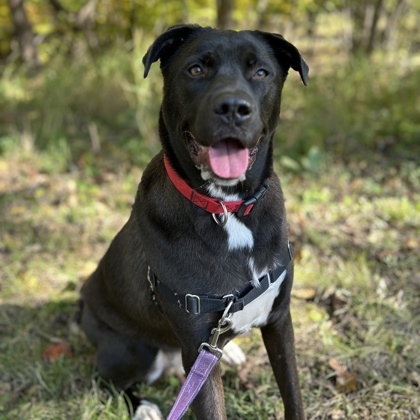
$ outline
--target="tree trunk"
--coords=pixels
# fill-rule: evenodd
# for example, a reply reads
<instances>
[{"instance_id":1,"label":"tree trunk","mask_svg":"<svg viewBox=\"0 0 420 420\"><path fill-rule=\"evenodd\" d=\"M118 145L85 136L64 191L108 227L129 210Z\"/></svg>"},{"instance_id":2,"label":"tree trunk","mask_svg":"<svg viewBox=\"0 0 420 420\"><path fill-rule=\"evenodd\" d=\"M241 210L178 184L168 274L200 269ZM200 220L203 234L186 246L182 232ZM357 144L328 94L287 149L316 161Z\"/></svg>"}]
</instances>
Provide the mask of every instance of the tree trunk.
<instances>
[{"instance_id":1,"label":"tree trunk","mask_svg":"<svg viewBox=\"0 0 420 420\"><path fill-rule=\"evenodd\" d=\"M217 0L217 22L216 27L220 29L228 29L232 27L233 20L232 17L234 5L234 0Z\"/></svg>"},{"instance_id":2,"label":"tree trunk","mask_svg":"<svg viewBox=\"0 0 420 420\"><path fill-rule=\"evenodd\" d=\"M9 0L9 5L16 38L18 39L19 52L22 59L29 67L35 68L39 66L39 62L37 49L35 41L35 36L33 32L32 27L28 19L24 6L24 0Z\"/></svg>"},{"instance_id":3,"label":"tree trunk","mask_svg":"<svg viewBox=\"0 0 420 420\"><path fill-rule=\"evenodd\" d=\"M77 13L70 11L62 5L60 0L49 0L49 3L53 11L54 15L56 21L63 21L65 25L69 27L75 33L80 32L84 35L87 45L90 49L92 51L98 47L99 43L98 39L93 29L96 20L97 6L98 0L87 0ZM73 37L70 49L74 48L75 38ZM86 49L83 45L81 49Z\"/></svg>"},{"instance_id":4,"label":"tree trunk","mask_svg":"<svg viewBox=\"0 0 420 420\"><path fill-rule=\"evenodd\" d=\"M354 1L348 1L349 13L351 21L352 28L351 37L351 52L354 54L360 53L363 49L364 30L366 11L366 5L365 0L358 0Z\"/></svg>"},{"instance_id":5,"label":"tree trunk","mask_svg":"<svg viewBox=\"0 0 420 420\"><path fill-rule=\"evenodd\" d=\"M397 23L400 17L410 9L405 0L397 0L396 6L388 12L387 17L385 29L382 34L382 38L381 40L385 47L389 48L391 43L392 36L397 26Z\"/></svg>"},{"instance_id":6,"label":"tree trunk","mask_svg":"<svg viewBox=\"0 0 420 420\"><path fill-rule=\"evenodd\" d=\"M268 0L259 0L256 7L257 11L258 20L257 21L257 28L260 29L264 29L267 23L267 18Z\"/></svg>"},{"instance_id":7,"label":"tree trunk","mask_svg":"<svg viewBox=\"0 0 420 420\"><path fill-rule=\"evenodd\" d=\"M189 22L189 13L188 4L187 0L181 0L181 14L182 12L181 22L185 24Z\"/></svg>"},{"instance_id":8,"label":"tree trunk","mask_svg":"<svg viewBox=\"0 0 420 420\"><path fill-rule=\"evenodd\" d=\"M92 51L98 46L98 40L92 28L96 18L96 14L97 0L88 0L86 4L81 8L77 14L75 23L78 30L82 31L89 46Z\"/></svg>"},{"instance_id":9,"label":"tree trunk","mask_svg":"<svg viewBox=\"0 0 420 420\"><path fill-rule=\"evenodd\" d=\"M368 24L368 32L366 46L366 52L369 54L372 54L377 36L377 26L380 15L382 11L383 5L383 0L378 0L370 7L374 7L370 21Z\"/></svg>"}]
</instances>

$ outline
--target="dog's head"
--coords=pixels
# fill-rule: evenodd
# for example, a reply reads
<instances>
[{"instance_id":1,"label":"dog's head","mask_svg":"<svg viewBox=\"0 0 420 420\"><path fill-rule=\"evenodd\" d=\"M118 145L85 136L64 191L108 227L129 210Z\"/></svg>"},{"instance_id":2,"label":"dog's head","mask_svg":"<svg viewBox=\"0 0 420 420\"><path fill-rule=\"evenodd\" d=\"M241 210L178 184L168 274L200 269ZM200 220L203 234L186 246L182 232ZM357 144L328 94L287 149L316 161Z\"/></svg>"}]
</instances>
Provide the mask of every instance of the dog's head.
<instances>
[{"instance_id":1,"label":"dog's head","mask_svg":"<svg viewBox=\"0 0 420 420\"><path fill-rule=\"evenodd\" d=\"M297 49L280 35L256 31L224 31L192 25L179 25L169 29L154 42L143 59L146 77L153 62L160 60L164 81L164 94L161 113L160 129L164 149L177 170L193 183L209 181L221 186L232 186L257 174L259 178L267 177L271 168L271 141L279 118L281 91L289 69L298 71L304 84L307 85L308 67Z\"/></svg>"}]
</instances>

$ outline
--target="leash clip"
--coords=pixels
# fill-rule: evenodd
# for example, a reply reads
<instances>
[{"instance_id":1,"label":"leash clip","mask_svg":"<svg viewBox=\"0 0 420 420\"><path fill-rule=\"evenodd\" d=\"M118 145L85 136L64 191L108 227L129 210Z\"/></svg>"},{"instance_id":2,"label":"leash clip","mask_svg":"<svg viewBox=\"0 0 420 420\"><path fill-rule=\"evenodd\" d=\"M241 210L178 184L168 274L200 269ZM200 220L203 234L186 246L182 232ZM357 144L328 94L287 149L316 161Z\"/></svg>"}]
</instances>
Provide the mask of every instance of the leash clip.
<instances>
[{"instance_id":1,"label":"leash clip","mask_svg":"<svg viewBox=\"0 0 420 420\"><path fill-rule=\"evenodd\" d=\"M224 311L222 316L218 322L218 326L212 329L209 341L209 343L202 343L198 350L199 352L205 347L219 358L222 356L223 352L218 346L219 336L232 329L233 323L231 319L231 314L229 314L230 309L234 301L231 299L228 303ZM228 298L231 295L227 295Z\"/></svg>"}]
</instances>

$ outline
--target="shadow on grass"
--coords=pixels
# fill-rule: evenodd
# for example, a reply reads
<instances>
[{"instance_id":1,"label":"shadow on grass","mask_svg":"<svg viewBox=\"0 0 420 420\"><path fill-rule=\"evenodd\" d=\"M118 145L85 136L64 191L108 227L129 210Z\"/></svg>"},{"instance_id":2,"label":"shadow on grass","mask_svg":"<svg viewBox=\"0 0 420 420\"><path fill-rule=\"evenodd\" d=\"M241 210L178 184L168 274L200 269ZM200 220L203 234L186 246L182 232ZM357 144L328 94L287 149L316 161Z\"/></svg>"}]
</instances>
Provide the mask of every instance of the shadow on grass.
<instances>
[{"instance_id":1,"label":"shadow on grass","mask_svg":"<svg viewBox=\"0 0 420 420\"><path fill-rule=\"evenodd\" d=\"M0 398L0 413L7 417L19 414L19 419L25 413L25 417L34 410L33 414L36 418L36 411L45 409L54 401L61 405L62 401L84 392L84 388L90 385L92 375L94 371L94 355L93 350L86 340L77 334L71 332L71 327L77 308L76 300L63 300L34 306L26 306L10 304L0 305L0 387L2 391ZM68 344L71 350L71 354L54 357L49 361L45 356L45 352L48 347L61 342Z\"/></svg>"},{"instance_id":2,"label":"shadow on grass","mask_svg":"<svg viewBox=\"0 0 420 420\"><path fill-rule=\"evenodd\" d=\"M0 419L28 418L33 419L106 419L110 418L129 419L129 407L124 394L115 390L113 386L99 377L95 367L95 351L77 325L78 303L76 298L52 301L34 306L29 305L0 304ZM139 393L148 396L148 400L158 404L164 412L168 413L181 383L175 377L154 384L153 388L145 385L139 385ZM60 343L65 343L70 351L62 354L55 353L54 348Z\"/></svg>"}]
</instances>

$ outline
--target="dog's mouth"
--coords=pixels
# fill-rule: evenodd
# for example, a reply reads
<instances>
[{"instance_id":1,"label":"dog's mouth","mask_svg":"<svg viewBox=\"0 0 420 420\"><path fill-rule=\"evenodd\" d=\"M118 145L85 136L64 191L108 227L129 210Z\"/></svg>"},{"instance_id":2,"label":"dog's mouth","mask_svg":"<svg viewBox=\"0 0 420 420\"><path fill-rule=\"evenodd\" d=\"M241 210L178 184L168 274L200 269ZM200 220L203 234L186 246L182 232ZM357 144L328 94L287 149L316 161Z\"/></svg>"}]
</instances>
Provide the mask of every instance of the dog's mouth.
<instances>
[{"instance_id":1,"label":"dog's mouth","mask_svg":"<svg viewBox=\"0 0 420 420\"><path fill-rule=\"evenodd\" d=\"M245 173L251 167L257 156L259 140L253 148L246 148L239 139L230 137L222 139L209 147L201 145L196 141L194 137L189 131L185 131L185 139L191 157L196 167L201 170L202 174L210 172L217 178L225 180L245 179Z\"/></svg>"}]
</instances>

